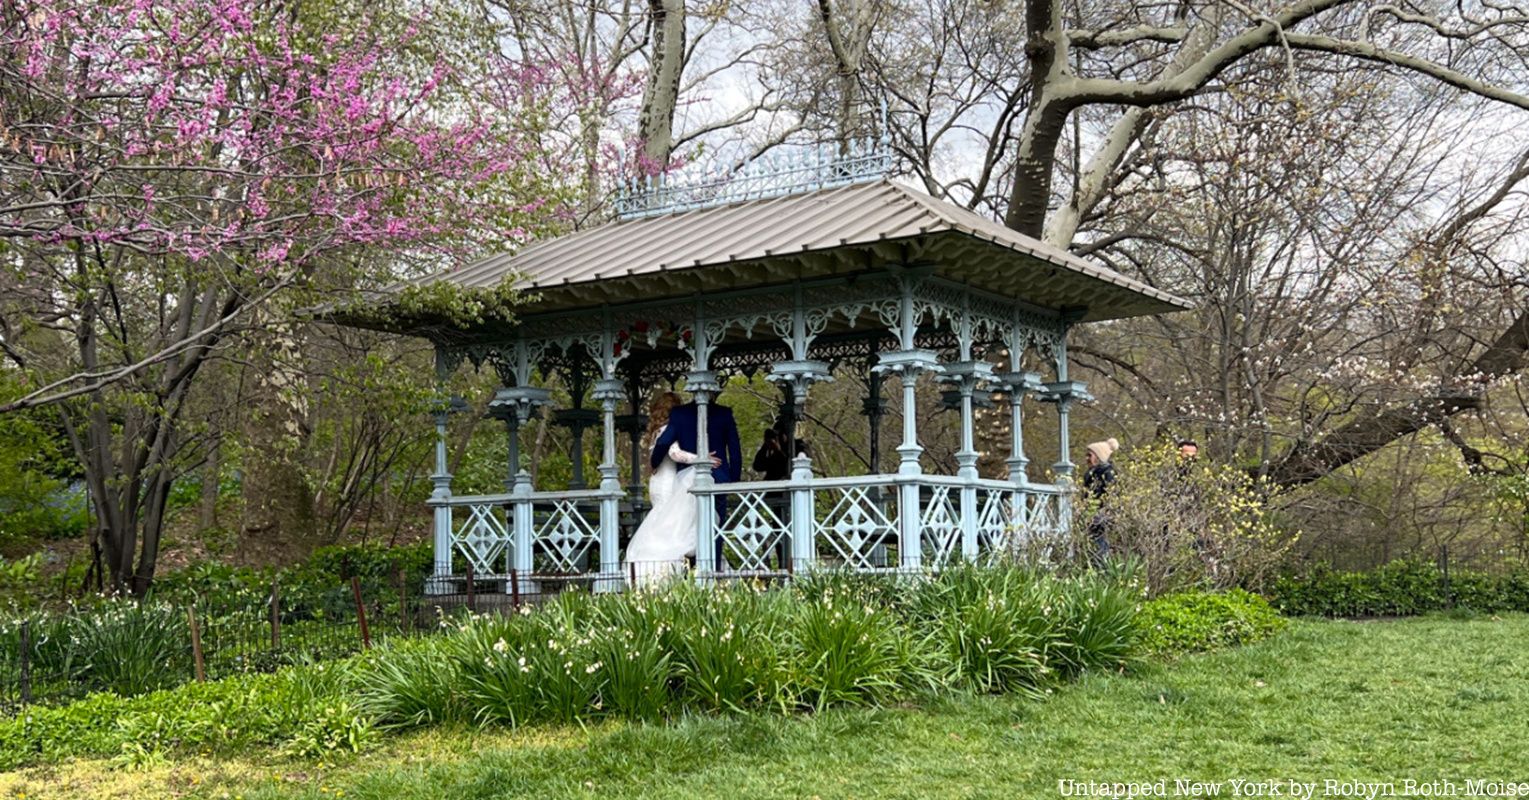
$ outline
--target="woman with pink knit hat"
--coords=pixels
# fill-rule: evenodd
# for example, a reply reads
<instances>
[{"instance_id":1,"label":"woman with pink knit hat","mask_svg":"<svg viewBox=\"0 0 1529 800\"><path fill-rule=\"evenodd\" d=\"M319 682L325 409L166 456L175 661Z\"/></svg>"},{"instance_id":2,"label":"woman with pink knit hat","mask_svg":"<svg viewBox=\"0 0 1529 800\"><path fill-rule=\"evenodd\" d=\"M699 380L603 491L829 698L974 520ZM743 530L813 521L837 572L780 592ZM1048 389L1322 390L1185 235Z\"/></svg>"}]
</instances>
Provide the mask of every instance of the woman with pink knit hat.
<instances>
[{"instance_id":1,"label":"woman with pink knit hat","mask_svg":"<svg viewBox=\"0 0 1529 800\"><path fill-rule=\"evenodd\" d=\"M1095 566L1102 566L1109 553L1108 531L1110 520L1105 505L1105 497L1116 476L1115 469L1111 460L1120 443L1112 437L1102 441L1093 442L1087 445L1085 458L1087 468L1083 476L1082 485L1092 498L1099 502L1099 509L1088 523L1087 532L1094 547L1092 560Z\"/></svg>"}]
</instances>

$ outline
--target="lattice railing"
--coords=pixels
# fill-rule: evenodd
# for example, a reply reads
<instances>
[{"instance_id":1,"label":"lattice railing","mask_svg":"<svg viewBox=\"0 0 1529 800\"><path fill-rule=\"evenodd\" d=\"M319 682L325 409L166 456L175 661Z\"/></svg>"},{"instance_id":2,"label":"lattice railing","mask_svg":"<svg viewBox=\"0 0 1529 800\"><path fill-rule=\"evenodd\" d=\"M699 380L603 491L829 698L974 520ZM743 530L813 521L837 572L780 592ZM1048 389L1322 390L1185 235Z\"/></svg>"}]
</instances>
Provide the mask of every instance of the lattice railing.
<instances>
[{"instance_id":1,"label":"lattice railing","mask_svg":"<svg viewBox=\"0 0 1529 800\"><path fill-rule=\"evenodd\" d=\"M980 489L978 495L980 512L978 525L979 551L985 560L1024 555L1028 546L1034 544L1048 545L1057 542L1061 529L1059 525L1062 488L1050 485L1030 485L1022 489L1009 487Z\"/></svg>"},{"instance_id":2,"label":"lattice railing","mask_svg":"<svg viewBox=\"0 0 1529 800\"><path fill-rule=\"evenodd\" d=\"M451 523L449 539L451 558L437 566L437 576L463 575L468 567L479 577L505 576L515 569L522 573L592 573L610 566L599 563L601 493L598 489L555 492L533 492L525 496L507 494L456 496L431 504L450 510ZM528 523L529 557L516 558L515 518L519 507Z\"/></svg>"},{"instance_id":3,"label":"lattice railing","mask_svg":"<svg viewBox=\"0 0 1529 800\"><path fill-rule=\"evenodd\" d=\"M958 486L938 485L928 491L924 500L920 522L924 565L934 569L939 569L951 561L961 550L963 530Z\"/></svg>"},{"instance_id":4,"label":"lattice railing","mask_svg":"<svg viewBox=\"0 0 1529 800\"><path fill-rule=\"evenodd\" d=\"M467 501L453 505L452 545L455 552L461 555L477 574L493 574L506 568L506 559L513 541L507 511L502 501L486 500L477 502Z\"/></svg>"},{"instance_id":5,"label":"lattice railing","mask_svg":"<svg viewBox=\"0 0 1529 800\"><path fill-rule=\"evenodd\" d=\"M887 476L867 476L867 483L858 485L844 484L823 486L815 488L814 540L818 550L832 553L844 567L862 571L880 570L889 567L888 549L897 547L899 536L899 518L895 491L888 481L869 482L871 478L883 478Z\"/></svg>"},{"instance_id":6,"label":"lattice railing","mask_svg":"<svg viewBox=\"0 0 1529 800\"><path fill-rule=\"evenodd\" d=\"M1005 481L984 480L969 482L949 476L876 475L816 479L800 484L790 481L723 484L703 493L726 498L714 523L720 561L711 567L718 573L781 574L812 565L869 572L905 568L940 569L962 557L967 531L974 527L979 560L1020 554L1026 544L1053 542L1063 520L1062 489L1044 485L1016 486ZM467 565L479 576L505 576L513 567L525 574L580 576L618 575L620 554L613 550L608 563L601 563L602 495L594 489L564 492L536 492L520 498L509 495L457 496L437 505L451 509L450 543L457 569L448 564L442 574L460 574ZM914 496L920 559L902 539L901 503ZM529 523L526 532L532 553L516 557L514 523L516 507ZM974 488L976 518L970 529L963 518L962 491ZM811 509L805 523L792 518L794 499ZM793 523L811 539L810 544L794 549Z\"/></svg>"},{"instance_id":7,"label":"lattice railing","mask_svg":"<svg viewBox=\"0 0 1529 800\"><path fill-rule=\"evenodd\" d=\"M590 570L586 556L599 544L598 506L574 499L553 500L545 508L538 511L533 543L535 550L545 561L550 570L556 572L581 572ZM585 511L593 511L593 519L586 515Z\"/></svg>"},{"instance_id":8,"label":"lattice railing","mask_svg":"<svg viewBox=\"0 0 1529 800\"><path fill-rule=\"evenodd\" d=\"M740 492L730 498L727 513L716 530L722 542L724 564L718 568L749 572L769 571L775 568L785 569L790 556L789 497L784 491L755 491Z\"/></svg>"}]
</instances>

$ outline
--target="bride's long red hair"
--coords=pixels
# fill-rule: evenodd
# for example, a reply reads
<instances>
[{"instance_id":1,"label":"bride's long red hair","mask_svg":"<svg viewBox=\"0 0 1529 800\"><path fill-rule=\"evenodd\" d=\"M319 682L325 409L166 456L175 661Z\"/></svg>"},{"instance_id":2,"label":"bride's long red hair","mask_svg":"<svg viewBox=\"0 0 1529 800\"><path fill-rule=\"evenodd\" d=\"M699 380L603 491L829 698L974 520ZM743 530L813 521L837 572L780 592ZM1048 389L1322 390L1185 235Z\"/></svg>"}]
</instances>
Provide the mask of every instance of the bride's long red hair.
<instances>
[{"instance_id":1,"label":"bride's long red hair","mask_svg":"<svg viewBox=\"0 0 1529 800\"><path fill-rule=\"evenodd\" d=\"M667 424L672 409L684 403L683 399L676 392L666 391L655 395L650 403L649 420L646 436L647 446L651 448L660 428Z\"/></svg>"}]
</instances>

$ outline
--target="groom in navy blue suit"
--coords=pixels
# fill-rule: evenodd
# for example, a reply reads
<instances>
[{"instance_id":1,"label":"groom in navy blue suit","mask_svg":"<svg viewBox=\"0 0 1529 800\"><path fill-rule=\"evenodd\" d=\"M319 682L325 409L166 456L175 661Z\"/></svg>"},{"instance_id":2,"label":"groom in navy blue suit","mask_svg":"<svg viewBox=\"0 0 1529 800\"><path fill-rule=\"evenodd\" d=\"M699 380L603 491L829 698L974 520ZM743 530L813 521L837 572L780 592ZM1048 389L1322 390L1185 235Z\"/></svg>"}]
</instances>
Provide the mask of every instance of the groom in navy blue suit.
<instances>
[{"instance_id":1,"label":"groom in navy blue suit","mask_svg":"<svg viewBox=\"0 0 1529 800\"><path fill-rule=\"evenodd\" d=\"M741 479L742 457L739 435L731 408L711 402L707 414L708 448L718 456L720 464L712 468L713 481L718 484L736 482ZM672 444L678 444L681 449L704 458L708 455L698 450L698 416L695 401L672 408L665 432L656 440L651 456L651 464L655 469L661 464ZM727 505L725 496L718 495L716 499L717 519L719 523L726 519ZM723 562L723 546L721 536L716 536L714 543L714 563L720 567Z\"/></svg>"},{"instance_id":2,"label":"groom in navy blue suit","mask_svg":"<svg viewBox=\"0 0 1529 800\"><path fill-rule=\"evenodd\" d=\"M731 408L711 402L707 407L708 448L717 454L721 464L711 470L715 483L737 482L741 479L742 459L739 435ZM651 456L651 464L655 469L661 464L672 444L678 444L681 449L704 458L707 454L698 452L698 438L697 405L692 401L672 409L665 431L656 441Z\"/></svg>"}]
</instances>

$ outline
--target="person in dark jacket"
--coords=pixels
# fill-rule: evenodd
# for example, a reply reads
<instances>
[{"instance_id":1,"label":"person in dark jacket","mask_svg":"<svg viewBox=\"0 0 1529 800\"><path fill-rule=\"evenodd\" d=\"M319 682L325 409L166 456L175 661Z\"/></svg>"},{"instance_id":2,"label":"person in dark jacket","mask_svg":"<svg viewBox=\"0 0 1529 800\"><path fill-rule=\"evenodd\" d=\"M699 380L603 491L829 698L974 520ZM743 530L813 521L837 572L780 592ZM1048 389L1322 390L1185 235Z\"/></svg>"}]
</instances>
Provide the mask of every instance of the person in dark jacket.
<instances>
[{"instance_id":1,"label":"person in dark jacket","mask_svg":"<svg viewBox=\"0 0 1529 800\"><path fill-rule=\"evenodd\" d=\"M790 418L782 415L772 427L764 431L761 445L754 457L752 467L765 481L779 481L788 479L791 475L794 456L807 453L806 443L800 438L796 439L794 453L788 445L792 438L791 433L792 424Z\"/></svg>"},{"instance_id":2,"label":"person in dark jacket","mask_svg":"<svg viewBox=\"0 0 1529 800\"><path fill-rule=\"evenodd\" d=\"M1110 519L1106 504L1106 497L1117 476L1111 458L1120 445L1114 437L1106 440L1092 443L1087 446L1085 458L1087 467L1082 480L1083 487L1090 497L1099 502L1099 508L1088 523L1087 532L1092 546L1091 561L1096 567L1104 564L1110 552L1108 537Z\"/></svg>"}]
</instances>

